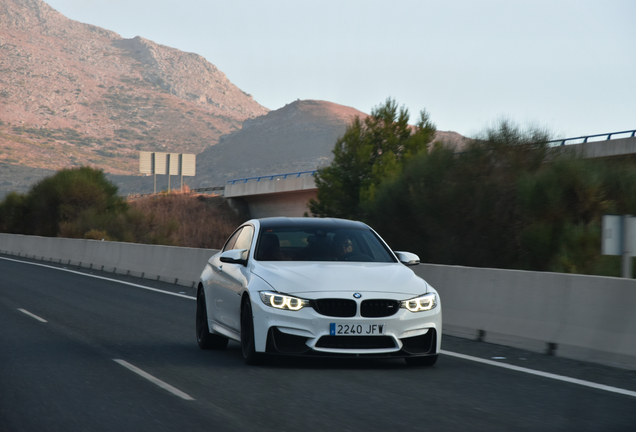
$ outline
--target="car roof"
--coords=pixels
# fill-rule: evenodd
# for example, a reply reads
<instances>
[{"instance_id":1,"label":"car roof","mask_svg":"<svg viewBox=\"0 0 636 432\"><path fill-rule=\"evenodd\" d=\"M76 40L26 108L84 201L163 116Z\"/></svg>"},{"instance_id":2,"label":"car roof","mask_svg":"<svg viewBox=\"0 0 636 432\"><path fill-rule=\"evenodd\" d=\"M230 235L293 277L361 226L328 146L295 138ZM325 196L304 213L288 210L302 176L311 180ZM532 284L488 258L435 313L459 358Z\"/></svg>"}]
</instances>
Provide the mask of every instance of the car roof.
<instances>
[{"instance_id":1,"label":"car roof","mask_svg":"<svg viewBox=\"0 0 636 432\"><path fill-rule=\"evenodd\" d=\"M259 224L263 229L267 229L283 227L291 227L295 226L310 227L330 229L369 229L368 225L358 221L354 221L345 219L327 218L293 217L295 218L285 217L274 217L270 218L266 218L258 219Z\"/></svg>"}]
</instances>

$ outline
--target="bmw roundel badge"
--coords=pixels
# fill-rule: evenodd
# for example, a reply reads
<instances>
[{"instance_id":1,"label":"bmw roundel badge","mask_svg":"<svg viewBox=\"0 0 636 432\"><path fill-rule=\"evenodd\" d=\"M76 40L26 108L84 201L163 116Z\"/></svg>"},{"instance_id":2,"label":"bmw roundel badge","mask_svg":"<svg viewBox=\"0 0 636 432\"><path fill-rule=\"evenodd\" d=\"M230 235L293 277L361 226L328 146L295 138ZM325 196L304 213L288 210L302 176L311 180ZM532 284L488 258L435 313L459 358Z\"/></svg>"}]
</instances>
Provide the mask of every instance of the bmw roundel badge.
<instances>
[{"instance_id":1,"label":"bmw roundel badge","mask_svg":"<svg viewBox=\"0 0 636 432\"><path fill-rule=\"evenodd\" d=\"M363 296L359 293L354 293L353 296L354 298L358 299L362 297Z\"/></svg>"}]
</instances>

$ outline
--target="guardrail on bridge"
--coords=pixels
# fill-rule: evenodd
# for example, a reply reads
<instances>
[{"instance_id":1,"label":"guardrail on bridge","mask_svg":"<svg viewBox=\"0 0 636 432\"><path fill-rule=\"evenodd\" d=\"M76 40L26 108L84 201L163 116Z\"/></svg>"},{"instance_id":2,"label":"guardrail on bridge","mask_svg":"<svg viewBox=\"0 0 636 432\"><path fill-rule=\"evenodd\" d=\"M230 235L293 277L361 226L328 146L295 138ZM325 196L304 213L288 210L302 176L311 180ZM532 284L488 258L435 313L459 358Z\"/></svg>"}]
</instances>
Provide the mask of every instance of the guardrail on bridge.
<instances>
[{"instance_id":1,"label":"guardrail on bridge","mask_svg":"<svg viewBox=\"0 0 636 432\"><path fill-rule=\"evenodd\" d=\"M599 134L583 136L573 138L569 138L553 140L548 142L548 144L557 143L561 146L567 145L587 143L591 139L595 138L606 137L605 141L610 141L614 135L614 139L620 139L625 138L632 137L636 136L636 130L630 130L628 131L616 132ZM615 137L620 135L629 135L627 136ZM604 140L593 140L596 141L602 141ZM569 142L571 141L578 141L576 142Z\"/></svg>"},{"instance_id":2,"label":"guardrail on bridge","mask_svg":"<svg viewBox=\"0 0 636 432\"><path fill-rule=\"evenodd\" d=\"M249 181L254 181L258 182L262 180L286 179L289 178L297 178L307 176L312 176L316 173L316 169L311 171L306 171L290 173L282 174L278 174L255 177L244 178L240 179L230 180L226 183L230 185L251 182Z\"/></svg>"}]
</instances>

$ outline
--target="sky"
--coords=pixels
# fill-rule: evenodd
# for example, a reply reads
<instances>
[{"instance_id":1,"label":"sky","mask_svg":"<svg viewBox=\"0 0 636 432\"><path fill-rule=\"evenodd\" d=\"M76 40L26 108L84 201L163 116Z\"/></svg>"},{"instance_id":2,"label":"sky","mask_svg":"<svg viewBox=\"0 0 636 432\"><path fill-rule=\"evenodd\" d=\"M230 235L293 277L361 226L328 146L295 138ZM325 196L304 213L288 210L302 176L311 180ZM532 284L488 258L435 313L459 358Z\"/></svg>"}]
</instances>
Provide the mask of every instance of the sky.
<instances>
[{"instance_id":1,"label":"sky","mask_svg":"<svg viewBox=\"0 0 636 432\"><path fill-rule=\"evenodd\" d=\"M177 0L49 0L45 2L69 18L115 31L126 39L139 36L167 46L201 55L227 75L228 79L268 109L276 110L298 99L324 100L348 106L367 113L390 97L409 110L414 124L424 108L439 130L452 131L472 137L505 118L522 127L537 127L549 130L556 139L636 129L636 0L437 0Z\"/></svg>"}]
</instances>

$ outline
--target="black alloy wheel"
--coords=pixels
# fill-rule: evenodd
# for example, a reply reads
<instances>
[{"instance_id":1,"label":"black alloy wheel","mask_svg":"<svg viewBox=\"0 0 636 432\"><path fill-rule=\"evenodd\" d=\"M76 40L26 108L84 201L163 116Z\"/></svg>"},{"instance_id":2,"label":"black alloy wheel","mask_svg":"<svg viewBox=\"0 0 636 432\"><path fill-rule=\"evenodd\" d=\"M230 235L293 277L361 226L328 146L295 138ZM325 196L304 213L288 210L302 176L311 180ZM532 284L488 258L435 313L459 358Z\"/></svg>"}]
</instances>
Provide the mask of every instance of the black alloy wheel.
<instances>
[{"instance_id":1,"label":"black alloy wheel","mask_svg":"<svg viewBox=\"0 0 636 432\"><path fill-rule=\"evenodd\" d=\"M196 331L197 341L200 348L206 350L212 349L217 350L225 349L229 343L227 338L216 334L210 333L208 327L206 303L203 289L200 289L197 295L196 322Z\"/></svg>"}]
</instances>

